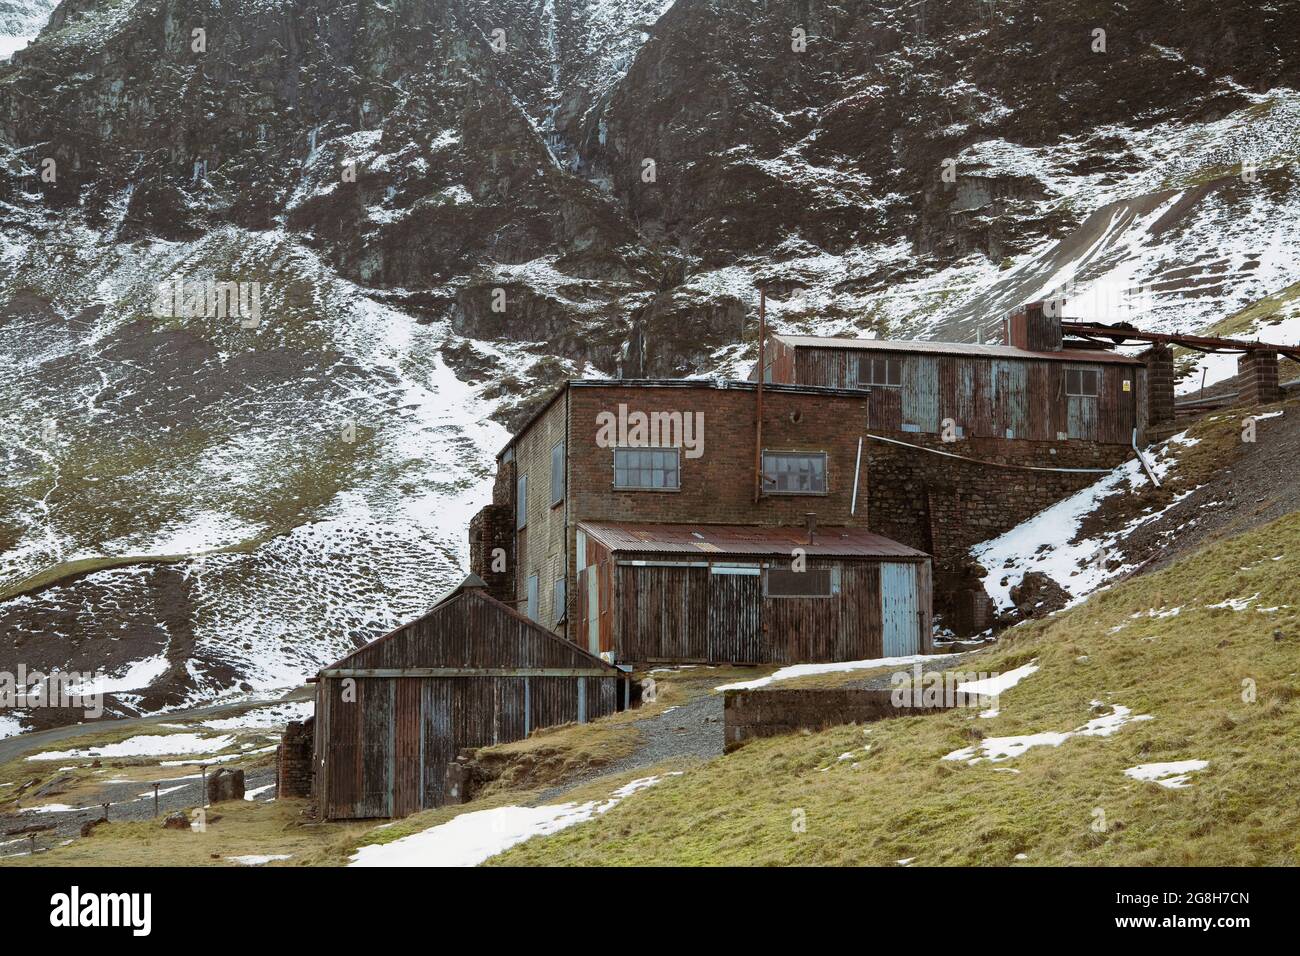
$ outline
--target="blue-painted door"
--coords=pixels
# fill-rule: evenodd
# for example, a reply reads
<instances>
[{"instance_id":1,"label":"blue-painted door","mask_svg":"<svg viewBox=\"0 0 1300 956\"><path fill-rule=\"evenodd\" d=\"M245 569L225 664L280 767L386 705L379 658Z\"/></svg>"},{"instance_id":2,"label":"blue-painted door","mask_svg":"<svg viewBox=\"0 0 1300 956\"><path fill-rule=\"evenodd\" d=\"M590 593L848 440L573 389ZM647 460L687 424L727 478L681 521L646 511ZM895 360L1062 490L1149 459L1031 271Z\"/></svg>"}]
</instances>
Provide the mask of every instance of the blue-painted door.
<instances>
[{"instance_id":1,"label":"blue-painted door","mask_svg":"<svg viewBox=\"0 0 1300 956\"><path fill-rule=\"evenodd\" d=\"M881 568L881 583L883 650L885 657L907 656L920 653L917 593L918 595L917 566L911 563L882 563Z\"/></svg>"}]
</instances>

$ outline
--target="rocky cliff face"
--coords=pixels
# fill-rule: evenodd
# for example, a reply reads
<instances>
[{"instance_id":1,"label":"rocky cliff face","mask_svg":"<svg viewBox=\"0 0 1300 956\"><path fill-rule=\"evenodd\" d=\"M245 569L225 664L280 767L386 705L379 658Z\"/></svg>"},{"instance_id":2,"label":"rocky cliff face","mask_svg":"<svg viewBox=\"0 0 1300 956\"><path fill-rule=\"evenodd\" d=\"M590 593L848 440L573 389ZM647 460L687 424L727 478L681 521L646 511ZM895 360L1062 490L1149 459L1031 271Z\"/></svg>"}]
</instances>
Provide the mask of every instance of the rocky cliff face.
<instances>
[{"instance_id":1,"label":"rocky cliff face","mask_svg":"<svg viewBox=\"0 0 1300 956\"><path fill-rule=\"evenodd\" d=\"M1162 326L1278 335L1288 329L1300 255L1300 201L1293 175L1300 137L1300 4L1063 0L843 3L809 0L65 0L38 39L0 67L0 410L7 480L0 492L0 625L11 636L0 663L104 664L126 709L283 684L422 609L459 571L466 518L486 497L492 456L536 396L564 375L739 374L752 359L758 282L769 283L772 325L793 330L972 339L993 331L1003 308L1064 289L1076 313ZM257 284L261 314L253 323L158 296L158 283L177 281Z\"/></svg>"}]
</instances>

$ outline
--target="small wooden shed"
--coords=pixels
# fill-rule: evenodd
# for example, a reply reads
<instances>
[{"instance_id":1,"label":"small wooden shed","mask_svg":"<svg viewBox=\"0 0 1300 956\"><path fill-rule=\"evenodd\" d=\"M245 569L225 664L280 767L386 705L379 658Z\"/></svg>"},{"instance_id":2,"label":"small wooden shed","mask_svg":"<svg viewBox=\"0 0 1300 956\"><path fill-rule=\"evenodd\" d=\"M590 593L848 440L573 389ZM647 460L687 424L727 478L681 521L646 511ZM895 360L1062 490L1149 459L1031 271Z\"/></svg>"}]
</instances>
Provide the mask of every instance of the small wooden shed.
<instances>
[{"instance_id":1,"label":"small wooden shed","mask_svg":"<svg viewBox=\"0 0 1300 956\"><path fill-rule=\"evenodd\" d=\"M591 652L612 653L619 663L810 663L898 657L932 652L930 556L864 529L828 528L811 535L806 529L741 525L678 525L580 521L578 527L578 566L575 618Z\"/></svg>"},{"instance_id":2,"label":"small wooden shed","mask_svg":"<svg viewBox=\"0 0 1300 956\"><path fill-rule=\"evenodd\" d=\"M325 819L389 818L443 805L446 769L461 749L524 739L534 728L587 720L614 713L625 701L626 678L621 672L487 595L483 581L472 574L424 616L355 651L317 674L314 757L314 796Z\"/></svg>"}]
</instances>

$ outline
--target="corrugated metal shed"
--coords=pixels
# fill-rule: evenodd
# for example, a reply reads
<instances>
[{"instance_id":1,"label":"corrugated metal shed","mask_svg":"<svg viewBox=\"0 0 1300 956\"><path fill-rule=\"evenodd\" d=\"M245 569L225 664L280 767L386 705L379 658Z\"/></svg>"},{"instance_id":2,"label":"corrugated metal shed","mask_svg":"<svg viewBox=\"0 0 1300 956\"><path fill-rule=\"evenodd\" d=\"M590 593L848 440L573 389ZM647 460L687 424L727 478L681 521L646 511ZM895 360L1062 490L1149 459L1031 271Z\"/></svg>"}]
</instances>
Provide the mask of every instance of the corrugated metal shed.
<instances>
[{"instance_id":1,"label":"corrugated metal shed","mask_svg":"<svg viewBox=\"0 0 1300 956\"><path fill-rule=\"evenodd\" d=\"M317 677L314 787L318 807L327 819L394 817L443 804L446 769L461 749L524 739L534 728L604 716L618 710L620 673L601 660L528 619L486 594L482 581L472 576L424 616L361 648L321 671Z\"/></svg>"},{"instance_id":2,"label":"corrugated metal shed","mask_svg":"<svg viewBox=\"0 0 1300 956\"><path fill-rule=\"evenodd\" d=\"M809 556L925 558L925 553L880 535L861 529L826 527L817 529L813 542L809 543L806 528L766 527L747 525L703 525L626 523L582 521L578 527L610 551L691 554L699 556L756 555L788 557L795 548L801 548Z\"/></svg>"},{"instance_id":3,"label":"corrugated metal shed","mask_svg":"<svg viewBox=\"0 0 1300 956\"><path fill-rule=\"evenodd\" d=\"M576 620L585 623L585 639L592 650L613 652L619 662L791 663L881 658L886 638L905 653L922 653L931 650L931 575L928 555L871 532L836 528L818 529L815 544L808 544L806 529L724 525L666 525L580 521L578 531L583 566L580 570ZM807 567L794 567L796 550L803 550Z\"/></svg>"},{"instance_id":4,"label":"corrugated metal shed","mask_svg":"<svg viewBox=\"0 0 1300 956\"><path fill-rule=\"evenodd\" d=\"M792 348L817 348L982 357L986 358L1029 359L1089 363L1110 363L1142 366L1142 359L1113 352L1069 348L1058 351L1033 351L1006 345L909 340L890 340L788 335L778 334L774 338Z\"/></svg>"}]
</instances>

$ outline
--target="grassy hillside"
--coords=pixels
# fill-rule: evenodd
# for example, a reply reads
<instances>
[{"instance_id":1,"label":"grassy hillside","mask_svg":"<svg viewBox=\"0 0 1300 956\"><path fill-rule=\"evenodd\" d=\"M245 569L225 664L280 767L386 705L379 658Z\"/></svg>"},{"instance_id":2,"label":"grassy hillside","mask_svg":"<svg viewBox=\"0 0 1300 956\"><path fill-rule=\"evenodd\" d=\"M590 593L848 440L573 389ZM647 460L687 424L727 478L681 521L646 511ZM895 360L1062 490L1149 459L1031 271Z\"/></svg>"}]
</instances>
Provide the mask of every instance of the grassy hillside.
<instances>
[{"instance_id":1,"label":"grassy hillside","mask_svg":"<svg viewBox=\"0 0 1300 956\"><path fill-rule=\"evenodd\" d=\"M1293 782L1300 749L1300 644L1295 583L1300 573L1300 518L1297 512L1236 538L1216 543L1157 573L1131 580L1055 618L1021 626L992 650L964 658L960 670L1002 672L1037 658L1041 669L1002 696L1000 716L985 719L963 711L760 741L630 799L596 821L521 845L492 861L499 864L776 864L977 865L1043 864L1236 865L1300 863L1300 801ZM1112 704L1152 718L1128 723L1109 736L1079 736L998 762L944 760L945 755L989 737L1072 730L1109 711ZM1183 790L1129 778L1122 772L1141 763L1208 760Z\"/></svg>"}]
</instances>

